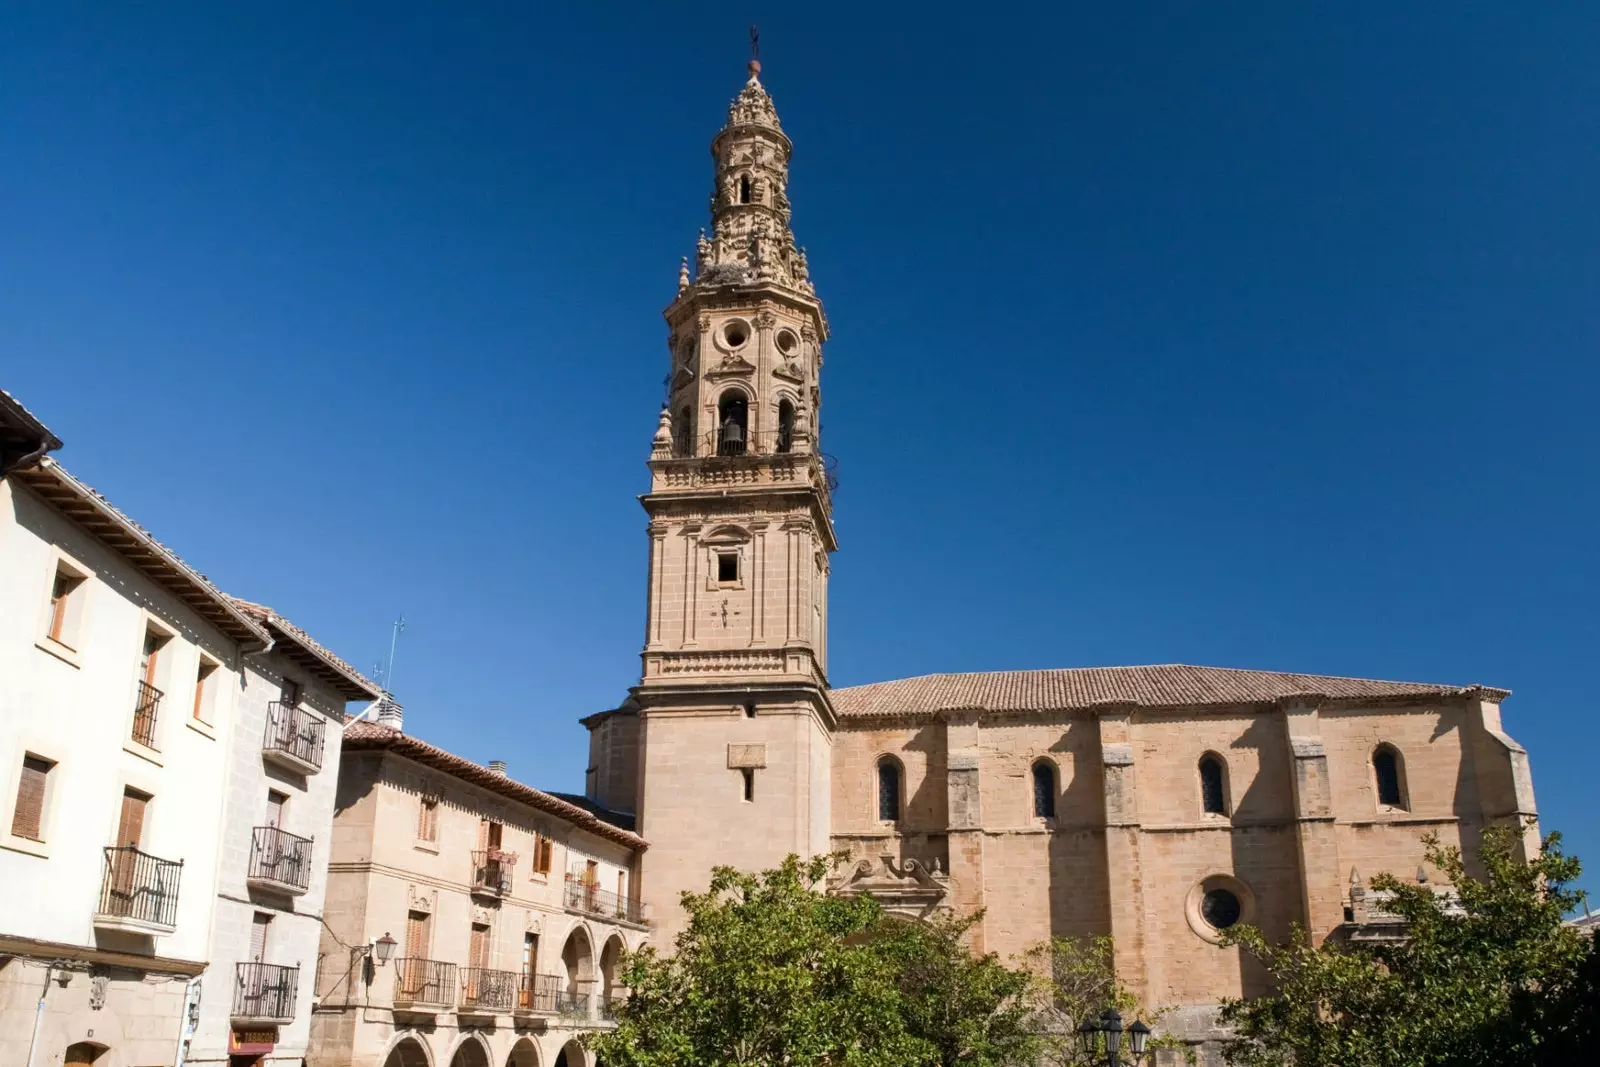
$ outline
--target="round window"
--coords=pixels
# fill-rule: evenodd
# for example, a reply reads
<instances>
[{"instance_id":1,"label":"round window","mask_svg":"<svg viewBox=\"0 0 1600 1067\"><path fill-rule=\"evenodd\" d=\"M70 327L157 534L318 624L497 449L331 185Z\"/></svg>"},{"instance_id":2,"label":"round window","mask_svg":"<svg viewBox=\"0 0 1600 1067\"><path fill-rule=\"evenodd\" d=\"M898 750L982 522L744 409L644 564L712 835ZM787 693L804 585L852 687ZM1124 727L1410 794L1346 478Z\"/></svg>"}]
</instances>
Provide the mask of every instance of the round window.
<instances>
[{"instance_id":1,"label":"round window","mask_svg":"<svg viewBox=\"0 0 1600 1067\"><path fill-rule=\"evenodd\" d=\"M731 348L737 348L743 346L749 338L749 328L743 321L735 320L726 324L723 330L723 337L726 344Z\"/></svg>"},{"instance_id":2,"label":"round window","mask_svg":"<svg viewBox=\"0 0 1600 1067\"><path fill-rule=\"evenodd\" d=\"M1209 926L1220 931L1233 926L1239 922L1242 912L1242 906L1237 896L1227 889L1217 888L1205 893L1201 903L1201 916Z\"/></svg>"},{"instance_id":3,"label":"round window","mask_svg":"<svg viewBox=\"0 0 1600 1067\"><path fill-rule=\"evenodd\" d=\"M798 340L795 334L789 330L780 330L776 336L776 344L779 351L785 355L791 355L798 347Z\"/></svg>"}]
</instances>

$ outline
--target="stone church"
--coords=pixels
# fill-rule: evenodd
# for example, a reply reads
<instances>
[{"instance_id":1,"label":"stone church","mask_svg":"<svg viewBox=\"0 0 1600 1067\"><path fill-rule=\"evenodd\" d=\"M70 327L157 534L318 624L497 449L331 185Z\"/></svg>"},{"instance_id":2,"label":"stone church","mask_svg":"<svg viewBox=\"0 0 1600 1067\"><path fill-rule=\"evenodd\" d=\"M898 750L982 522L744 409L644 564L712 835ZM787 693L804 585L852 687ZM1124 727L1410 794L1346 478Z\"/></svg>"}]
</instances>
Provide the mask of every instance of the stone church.
<instances>
[{"instance_id":1,"label":"stone church","mask_svg":"<svg viewBox=\"0 0 1600 1067\"><path fill-rule=\"evenodd\" d=\"M670 354L668 394L650 450L648 598L641 680L620 707L584 719L592 746L586 793L597 806L633 814L646 841L638 883L666 948L682 926L679 893L704 888L712 865L767 868L791 853L849 852L834 888L871 891L903 914L985 910L975 947L1009 956L1053 936L1113 935L1119 975L1148 1005L1171 1008L1167 1028L1204 1040L1218 998L1259 992L1262 978L1236 951L1217 945L1219 930L1246 921L1281 939L1299 922L1320 938L1381 936L1384 911L1363 885L1380 870L1424 880L1422 836L1472 844L1482 826L1530 819L1536 811L1526 752L1501 728L1502 689L1174 665L942 674L833 689L826 669L833 474L818 431L827 318L792 228L787 176L792 149L755 62L715 139L711 219L665 313Z\"/></svg>"}]
</instances>

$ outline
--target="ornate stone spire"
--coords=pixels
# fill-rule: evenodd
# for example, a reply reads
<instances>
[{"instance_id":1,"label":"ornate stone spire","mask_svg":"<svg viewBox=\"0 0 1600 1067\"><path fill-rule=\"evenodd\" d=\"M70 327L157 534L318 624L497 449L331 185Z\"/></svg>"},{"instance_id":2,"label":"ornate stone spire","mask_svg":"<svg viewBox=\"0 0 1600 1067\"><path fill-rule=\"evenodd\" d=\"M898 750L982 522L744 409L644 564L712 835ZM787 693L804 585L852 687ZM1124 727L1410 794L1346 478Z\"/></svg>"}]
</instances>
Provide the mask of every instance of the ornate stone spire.
<instances>
[{"instance_id":1,"label":"ornate stone spire","mask_svg":"<svg viewBox=\"0 0 1600 1067\"><path fill-rule=\"evenodd\" d=\"M768 281L814 296L808 269L790 226L790 208L786 189L792 144L782 130L773 102L759 79L760 63L751 59L748 80L730 105L727 122L711 143L715 165L715 185L710 205L712 224L709 237L703 234L697 245L695 287Z\"/></svg>"}]
</instances>

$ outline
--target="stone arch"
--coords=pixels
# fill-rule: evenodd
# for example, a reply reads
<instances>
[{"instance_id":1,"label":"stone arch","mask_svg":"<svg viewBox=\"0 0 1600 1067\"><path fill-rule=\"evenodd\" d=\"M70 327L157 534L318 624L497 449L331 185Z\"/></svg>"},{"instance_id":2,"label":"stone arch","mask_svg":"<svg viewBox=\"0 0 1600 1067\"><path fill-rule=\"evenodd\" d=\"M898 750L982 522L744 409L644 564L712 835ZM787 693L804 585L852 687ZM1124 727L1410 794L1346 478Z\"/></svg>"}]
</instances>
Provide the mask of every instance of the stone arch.
<instances>
[{"instance_id":1,"label":"stone arch","mask_svg":"<svg viewBox=\"0 0 1600 1067\"><path fill-rule=\"evenodd\" d=\"M744 455L748 449L753 396L741 384L726 385L717 395L715 403L715 452L719 455Z\"/></svg>"},{"instance_id":2,"label":"stone arch","mask_svg":"<svg viewBox=\"0 0 1600 1067\"><path fill-rule=\"evenodd\" d=\"M622 954L627 951L625 941L620 934L612 933L605 943L601 952L599 969L600 985L603 1002L608 1003L613 999L614 991L620 988L618 984Z\"/></svg>"},{"instance_id":3,"label":"stone arch","mask_svg":"<svg viewBox=\"0 0 1600 1067\"><path fill-rule=\"evenodd\" d=\"M552 1067L589 1067L588 1055L580 1042L577 1038L572 1038L565 1043L558 1052Z\"/></svg>"},{"instance_id":4,"label":"stone arch","mask_svg":"<svg viewBox=\"0 0 1600 1067\"><path fill-rule=\"evenodd\" d=\"M1401 810L1410 810L1404 758L1398 747L1388 742L1382 742L1374 748L1369 763L1372 771L1375 794L1379 807Z\"/></svg>"},{"instance_id":5,"label":"stone arch","mask_svg":"<svg viewBox=\"0 0 1600 1067\"><path fill-rule=\"evenodd\" d=\"M560 959L567 992L572 995L584 996L594 981L595 967L594 937L586 924L578 922L569 932L562 948Z\"/></svg>"},{"instance_id":6,"label":"stone arch","mask_svg":"<svg viewBox=\"0 0 1600 1067\"><path fill-rule=\"evenodd\" d=\"M492 1062L490 1048L486 1040L477 1031L468 1031L461 1034L448 1061L449 1067L490 1067Z\"/></svg>"},{"instance_id":7,"label":"stone arch","mask_svg":"<svg viewBox=\"0 0 1600 1067\"><path fill-rule=\"evenodd\" d=\"M393 1036L386 1051L383 1061L384 1067L433 1067L433 1060L430 1049L422 1035L403 1031Z\"/></svg>"},{"instance_id":8,"label":"stone arch","mask_svg":"<svg viewBox=\"0 0 1600 1067\"><path fill-rule=\"evenodd\" d=\"M508 1055L505 1067L540 1067L540 1060L537 1044L528 1037L522 1037L513 1046Z\"/></svg>"}]
</instances>

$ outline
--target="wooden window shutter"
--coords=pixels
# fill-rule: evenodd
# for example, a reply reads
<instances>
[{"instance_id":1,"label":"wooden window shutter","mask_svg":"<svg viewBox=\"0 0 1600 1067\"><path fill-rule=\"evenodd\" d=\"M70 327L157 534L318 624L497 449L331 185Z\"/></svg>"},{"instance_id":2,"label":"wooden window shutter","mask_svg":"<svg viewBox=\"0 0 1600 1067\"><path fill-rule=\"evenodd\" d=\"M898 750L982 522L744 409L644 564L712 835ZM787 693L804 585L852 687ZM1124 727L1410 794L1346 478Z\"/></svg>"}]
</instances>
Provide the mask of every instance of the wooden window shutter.
<instances>
[{"instance_id":1,"label":"wooden window shutter","mask_svg":"<svg viewBox=\"0 0 1600 1067\"><path fill-rule=\"evenodd\" d=\"M59 641L63 632L67 611L67 599L73 587L74 583L70 575L58 569L52 587L49 638Z\"/></svg>"},{"instance_id":2,"label":"wooden window shutter","mask_svg":"<svg viewBox=\"0 0 1600 1067\"><path fill-rule=\"evenodd\" d=\"M37 841L42 840L42 828L47 776L53 764L29 755L24 760L19 782L11 834Z\"/></svg>"},{"instance_id":3,"label":"wooden window shutter","mask_svg":"<svg viewBox=\"0 0 1600 1067\"><path fill-rule=\"evenodd\" d=\"M435 797L423 796L419 802L419 819L417 835L420 840L428 842L436 841L437 835L437 815L438 801Z\"/></svg>"},{"instance_id":4,"label":"wooden window shutter","mask_svg":"<svg viewBox=\"0 0 1600 1067\"><path fill-rule=\"evenodd\" d=\"M487 925L474 923L471 927L469 951L470 966L476 968L487 969L489 964L489 929Z\"/></svg>"},{"instance_id":5,"label":"wooden window shutter","mask_svg":"<svg viewBox=\"0 0 1600 1067\"><path fill-rule=\"evenodd\" d=\"M407 958L426 958L428 951L430 916L426 913L413 911L408 913L408 918L405 950Z\"/></svg>"},{"instance_id":6,"label":"wooden window shutter","mask_svg":"<svg viewBox=\"0 0 1600 1067\"><path fill-rule=\"evenodd\" d=\"M257 962L263 961L266 954L268 933L272 919L271 914L256 912L253 917L249 960Z\"/></svg>"},{"instance_id":7,"label":"wooden window shutter","mask_svg":"<svg viewBox=\"0 0 1600 1067\"><path fill-rule=\"evenodd\" d=\"M124 847L130 846L137 847L142 841L142 832L147 804L150 798L132 790L124 791L116 845Z\"/></svg>"}]
</instances>

